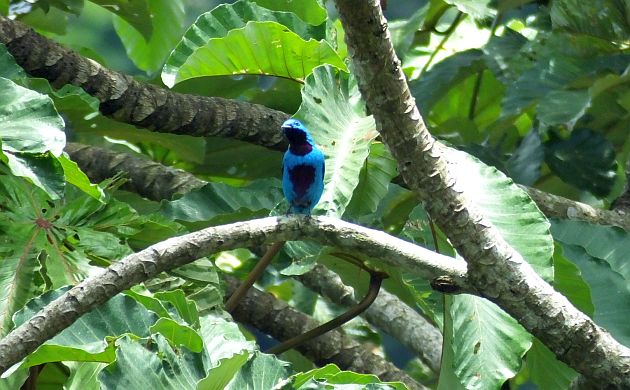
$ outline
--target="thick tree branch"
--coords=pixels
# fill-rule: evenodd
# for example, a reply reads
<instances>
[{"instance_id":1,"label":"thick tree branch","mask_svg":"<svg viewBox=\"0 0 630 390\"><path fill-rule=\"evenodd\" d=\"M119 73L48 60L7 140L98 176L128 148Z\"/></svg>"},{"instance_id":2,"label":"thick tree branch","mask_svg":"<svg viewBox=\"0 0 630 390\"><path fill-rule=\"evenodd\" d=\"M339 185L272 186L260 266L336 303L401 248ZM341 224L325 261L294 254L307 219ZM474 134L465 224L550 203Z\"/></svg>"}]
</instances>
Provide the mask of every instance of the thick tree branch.
<instances>
[{"instance_id":1,"label":"thick tree branch","mask_svg":"<svg viewBox=\"0 0 630 390\"><path fill-rule=\"evenodd\" d=\"M621 210L608 210L598 209L583 203L574 201L529 187L521 186L537 204L543 213L550 218L558 218L565 219L580 220L595 224L618 226L630 232L630 215Z\"/></svg>"},{"instance_id":2,"label":"thick tree branch","mask_svg":"<svg viewBox=\"0 0 630 390\"><path fill-rule=\"evenodd\" d=\"M41 344L69 326L82 315L124 290L153 277L160 273L180 266L212 253L236 248L257 246L276 241L307 239L324 244L358 252L364 255L378 258L392 266L428 279L446 275L457 281L464 291L469 291L466 276L466 267L463 262L431 251L388 235L380 231L369 229L330 217L270 217L209 228L166 240L125 258L105 269L98 275L86 279L47 306L28 321L15 329L0 341L0 374L38 348Z\"/></svg>"},{"instance_id":3,"label":"thick tree branch","mask_svg":"<svg viewBox=\"0 0 630 390\"><path fill-rule=\"evenodd\" d=\"M301 345L296 348L307 357L319 365L334 363L351 371L374 374L384 381L400 381L406 384L409 389L425 389L425 387L417 383L405 373L381 357L369 351L359 343L338 330L333 330ZM284 302L276 299L270 294L251 288L232 314L237 321L249 324L279 340L286 340L301 334L319 325L314 319L292 308ZM228 277L228 294L235 290L239 282L234 278Z\"/></svg>"},{"instance_id":4,"label":"thick tree branch","mask_svg":"<svg viewBox=\"0 0 630 390\"><path fill-rule=\"evenodd\" d=\"M280 130L281 123L288 118L287 114L256 104L214 97L208 97L175 93L151 84L141 83L128 76L110 70L40 35L22 23L0 16L0 43L4 44L20 66L32 76L46 78L54 87L59 88L66 84L71 84L80 87L100 101L100 111L113 119L155 131L196 136L217 136L234 138L246 141L255 140L256 143L273 149L282 150L286 149L287 144Z\"/></svg>"},{"instance_id":5,"label":"thick tree branch","mask_svg":"<svg viewBox=\"0 0 630 390\"><path fill-rule=\"evenodd\" d=\"M499 233L467 199L464 188L459 187L449 172L442 152L443 146L430 135L416 106L393 48L388 28L377 0L335 0L346 33L345 38L361 92L385 142L398 162L399 171L410 188L418 194L432 218L438 223L458 251L468 262L470 280L486 297L499 305L548 346L559 358L595 382L605 386L630 388L630 350L619 343L607 332L578 310L563 296L542 280L514 249L505 241Z\"/></svg>"}]
</instances>

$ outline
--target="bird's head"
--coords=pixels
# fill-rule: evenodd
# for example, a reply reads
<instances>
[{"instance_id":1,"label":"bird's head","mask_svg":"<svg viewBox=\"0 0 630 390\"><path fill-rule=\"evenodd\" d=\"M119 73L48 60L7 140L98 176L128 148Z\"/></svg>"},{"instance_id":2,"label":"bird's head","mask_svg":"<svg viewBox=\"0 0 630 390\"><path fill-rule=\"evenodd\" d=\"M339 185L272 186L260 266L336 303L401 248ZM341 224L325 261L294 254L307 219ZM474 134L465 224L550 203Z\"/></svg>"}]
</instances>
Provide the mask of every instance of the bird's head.
<instances>
[{"instance_id":1,"label":"bird's head","mask_svg":"<svg viewBox=\"0 0 630 390\"><path fill-rule=\"evenodd\" d=\"M285 121L282 125L282 129L290 144L293 145L304 145L306 144L313 145L313 141L307 129L299 120L291 118Z\"/></svg>"}]
</instances>

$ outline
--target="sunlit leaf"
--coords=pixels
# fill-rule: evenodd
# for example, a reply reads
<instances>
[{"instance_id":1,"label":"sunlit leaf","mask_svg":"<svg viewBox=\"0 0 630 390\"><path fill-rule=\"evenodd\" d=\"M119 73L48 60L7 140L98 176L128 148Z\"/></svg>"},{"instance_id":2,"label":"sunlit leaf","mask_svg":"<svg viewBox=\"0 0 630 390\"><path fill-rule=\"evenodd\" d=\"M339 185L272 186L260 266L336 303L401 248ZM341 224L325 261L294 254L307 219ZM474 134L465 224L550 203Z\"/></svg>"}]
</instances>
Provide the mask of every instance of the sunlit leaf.
<instances>
[{"instance_id":1,"label":"sunlit leaf","mask_svg":"<svg viewBox=\"0 0 630 390\"><path fill-rule=\"evenodd\" d=\"M307 41L277 22L256 22L250 21L244 27L231 30L222 38L214 38L209 40L187 57L179 67L166 69L162 77L165 84L171 86L181 81L197 77L241 74L274 76L286 78L301 82L308 76L315 67L325 64L331 64L343 70L347 67L327 42L311 39Z\"/></svg>"},{"instance_id":2,"label":"sunlit leaf","mask_svg":"<svg viewBox=\"0 0 630 390\"><path fill-rule=\"evenodd\" d=\"M290 12L294 13L306 22L314 25L318 25L324 22L326 18L326 11L319 0L303 0L299 1L289 0L253 0L258 4L262 6L273 10Z\"/></svg>"}]
</instances>

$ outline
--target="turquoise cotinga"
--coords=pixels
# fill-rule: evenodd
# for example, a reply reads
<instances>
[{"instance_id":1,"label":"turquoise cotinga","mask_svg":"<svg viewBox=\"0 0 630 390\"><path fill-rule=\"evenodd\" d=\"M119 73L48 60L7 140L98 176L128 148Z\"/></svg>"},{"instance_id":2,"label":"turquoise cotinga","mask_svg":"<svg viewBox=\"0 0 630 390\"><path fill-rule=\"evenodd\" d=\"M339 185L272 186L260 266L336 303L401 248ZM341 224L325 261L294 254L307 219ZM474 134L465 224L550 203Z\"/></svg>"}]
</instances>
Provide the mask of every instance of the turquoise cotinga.
<instances>
[{"instance_id":1,"label":"turquoise cotinga","mask_svg":"<svg viewBox=\"0 0 630 390\"><path fill-rule=\"evenodd\" d=\"M324 185L323 181L325 169L324 155L316 146L307 129L298 119L288 119L282 124L282 129L290 144L284 155L282 185L284 194L290 205L288 212L309 215L319 200L323 192Z\"/></svg>"}]
</instances>

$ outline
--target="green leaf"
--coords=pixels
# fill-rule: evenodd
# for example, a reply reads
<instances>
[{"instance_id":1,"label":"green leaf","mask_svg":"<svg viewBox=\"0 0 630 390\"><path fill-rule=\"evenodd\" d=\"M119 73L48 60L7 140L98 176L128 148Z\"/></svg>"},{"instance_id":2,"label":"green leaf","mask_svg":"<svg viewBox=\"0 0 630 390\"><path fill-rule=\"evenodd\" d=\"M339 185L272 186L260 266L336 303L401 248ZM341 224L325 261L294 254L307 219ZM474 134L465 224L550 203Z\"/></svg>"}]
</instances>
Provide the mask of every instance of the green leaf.
<instances>
[{"instance_id":1,"label":"green leaf","mask_svg":"<svg viewBox=\"0 0 630 390\"><path fill-rule=\"evenodd\" d=\"M163 336L157 334L148 339L132 340L128 335L116 340L116 360L101 371L98 378L103 389L118 389L122 388L133 389L195 389L197 381L205 376L201 354L193 353L184 348L175 351Z\"/></svg>"},{"instance_id":2,"label":"green leaf","mask_svg":"<svg viewBox=\"0 0 630 390\"><path fill-rule=\"evenodd\" d=\"M114 17L114 26L126 49L129 57L137 67L151 74L157 72L165 62L170 52L174 48L181 36L185 17L185 11L182 3L178 1L166 0L153 0L149 2L150 22L160 27L153 30L149 40L136 29L137 26L129 24L126 20L120 17Z\"/></svg>"},{"instance_id":3,"label":"green leaf","mask_svg":"<svg viewBox=\"0 0 630 390\"><path fill-rule=\"evenodd\" d=\"M623 276L626 280L630 281L630 262L627 261L627 254L630 250L630 234L624 230L618 227L597 225L579 221L561 220L553 220L552 229L553 237L564 244L577 245L583 247L590 256L600 259L608 263L613 270Z\"/></svg>"},{"instance_id":4,"label":"green leaf","mask_svg":"<svg viewBox=\"0 0 630 390\"><path fill-rule=\"evenodd\" d=\"M378 142L370 143L370 151L368 156L360 173L360 180L353 193L351 200L345 212L355 216L374 213L381 201L387 193L390 181L397 175L396 162L391 155L383 143Z\"/></svg>"},{"instance_id":5,"label":"green leaf","mask_svg":"<svg viewBox=\"0 0 630 390\"><path fill-rule=\"evenodd\" d=\"M590 288L594 310L593 317L596 323L604 327L618 340L626 345L630 345L630 325L625 319L630 308L630 267L622 250L630 244L627 233L621 229L565 220L558 221L553 220L552 230L556 239L562 243L565 257L580 269L582 277Z\"/></svg>"},{"instance_id":6,"label":"green leaf","mask_svg":"<svg viewBox=\"0 0 630 390\"><path fill-rule=\"evenodd\" d=\"M575 371L562 362L558 360L554 354L542 343L538 339L534 338L532 346L529 351L526 358L526 363L530 373L529 378L533 383L537 385L539 389L568 389L573 381L578 375Z\"/></svg>"},{"instance_id":7,"label":"green leaf","mask_svg":"<svg viewBox=\"0 0 630 390\"><path fill-rule=\"evenodd\" d=\"M44 153L49 151L55 156L60 156L65 145L64 122L55 109L50 98L46 96L20 86L5 78L0 78L0 139L2 143L2 150L6 152L23 153Z\"/></svg>"},{"instance_id":8,"label":"green leaf","mask_svg":"<svg viewBox=\"0 0 630 390\"><path fill-rule=\"evenodd\" d=\"M7 16L8 14L9 0L0 0L0 15ZM2 67L0 64L0 69L2 69Z\"/></svg>"},{"instance_id":9,"label":"green leaf","mask_svg":"<svg viewBox=\"0 0 630 390\"><path fill-rule=\"evenodd\" d=\"M531 335L511 317L493 303L483 298L469 295L456 295L450 308L453 324L454 339L453 343L455 372L466 388L493 389L499 388L509 378L513 377L519 370L522 357L531 346Z\"/></svg>"},{"instance_id":10,"label":"green leaf","mask_svg":"<svg viewBox=\"0 0 630 390\"><path fill-rule=\"evenodd\" d=\"M327 42L310 39L306 41L283 25L275 22L258 22L250 21L244 27L231 30L223 37L210 39L186 58L185 62L179 67L166 69L162 77L163 81L167 86L171 86L182 81L196 77L226 75L246 74L251 75L266 75L286 78L301 82L308 76L315 67L324 64L330 64L346 71L346 66ZM178 62L182 61L181 57Z\"/></svg>"},{"instance_id":11,"label":"green leaf","mask_svg":"<svg viewBox=\"0 0 630 390\"><path fill-rule=\"evenodd\" d=\"M456 6L458 10L473 17L473 18L480 19L487 18L492 16L497 12L490 7L491 0L444 0L446 3L451 4Z\"/></svg>"},{"instance_id":12,"label":"green leaf","mask_svg":"<svg viewBox=\"0 0 630 390\"><path fill-rule=\"evenodd\" d=\"M326 11L319 0L303 0L299 1L287 0L253 0L263 7L278 11L283 11L295 13L298 16L303 20L313 25L318 25L324 22L327 16Z\"/></svg>"},{"instance_id":13,"label":"green leaf","mask_svg":"<svg viewBox=\"0 0 630 390\"><path fill-rule=\"evenodd\" d=\"M49 152L44 154L28 153L16 153L5 151L4 156L7 160L7 165L13 175L26 178L32 183L46 192L51 199L55 200L60 198L64 195L65 185L63 166L58 159Z\"/></svg>"},{"instance_id":14,"label":"green leaf","mask_svg":"<svg viewBox=\"0 0 630 390\"><path fill-rule=\"evenodd\" d=\"M377 376L369 374L362 374L349 371L343 371L333 364L328 365L305 372L297 374L291 377L292 381L292 388L298 390L314 389L329 390L342 390L354 385L357 389L362 388L373 390L405 390L408 388L401 383L393 382L381 382Z\"/></svg>"},{"instance_id":15,"label":"green leaf","mask_svg":"<svg viewBox=\"0 0 630 390\"><path fill-rule=\"evenodd\" d=\"M268 355L257 351L249 361L243 365L234 378L225 388L227 390L239 390L243 389L262 390L272 389L284 382L289 375L288 363L281 361L274 355Z\"/></svg>"},{"instance_id":16,"label":"green leaf","mask_svg":"<svg viewBox=\"0 0 630 390\"><path fill-rule=\"evenodd\" d=\"M200 318L201 334L207 354L204 365L209 369L206 377L198 383L198 389L212 389L223 390L249 358L255 352L255 344L250 341L246 341L238 326L234 322L230 322L217 315L207 315Z\"/></svg>"},{"instance_id":17,"label":"green leaf","mask_svg":"<svg viewBox=\"0 0 630 390\"><path fill-rule=\"evenodd\" d=\"M92 184L87 176L80 169L76 163L69 159L69 157L65 153L59 157L59 161L61 164L67 182L75 186L88 195L100 201L104 199L105 195L102 189L97 184Z\"/></svg>"},{"instance_id":18,"label":"green leaf","mask_svg":"<svg viewBox=\"0 0 630 390\"><path fill-rule=\"evenodd\" d=\"M275 179L261 179L243 187L237 187L219 183L208 183L203 187L189 192L179 199L162 203L162 214L171 219L188 222L209 221L213 223L228 218L230 214L234 220L239 215L267 215L283 198L279 181Z\"/></svg>"},{"instance_id":19,"label":"green leaf","mask_svg":"<svg viewBox=\"0 0 630 390\"><path fill-rule=\"evenodd\" d=\"M326 214L340 217L344 212L359 181L360 173L365 161L369 154L370 142L378 135L373 118L366 115L364 105L354 77L331 66L323 66L315 69L312 75L308 77L302 92L303 102L295 116L303 122L309 130L315 142L324 154L326 159L325 186L322 196L315 210L323 210Z\"/></svg>"},{"instance_id":20,"label":"green leaf","mask_svg":"<svg viewBox=\"0 0 630 390\"><path fill-rule=\"evenodd\" d=\"M37 276L40 284L44 284L49 288L57 288L64 285L77 283L88 274L100 270L94 265L108 265L112 261L117 260L132 252L125 240L141 232L143 227L152 226L145 217L139 217L136 212L124 203L111 199L104 203L94 198L89 197L74 187L67 187L65 198L52 202L44 192L18 178L5 175L0 183L0 196L3 211L0 215L0 230L2 237L2 247L7 255L7 261L30 258L37 259L41 268ZM18 267L17 280L33 280L33 267ZM17 228L21 234L14 234Z\"/></svg>"},{"instance_id":21,"label":"green leaf","mask_svg":"<svg viewBox=\"0 0 630 390\"><path fill-rule=\"evenodd\" d=\"M570 137L566 140L560 139L552 133L552 138L544 144L545 148L545 160L551 169L555 173L564 181L580 189L585 189L599 197L603 197L610 193L616 179L617 163L613 144L602 134L585 128L580 128L572 132Z\"/></svg>"},{"instance_id":22,"label":"green leaf","mask_svg":"<svg viewBox=\"0 0 630 390\"><path fill-rule=\"evenodd\" d=\"M117 15L138 31L143 36L146 41L149 41L152 36L153 30L152 15L149 10L149 7L146 0L136 0L132 1L124 0L89 0L92 2L100 6ZM160 23L160 28L164 28L164 25ZM155 21L157 24L158 20Z\"/></svg>"},{"instance_id":23,"label":"green leaf","mask_svg":"<svg viewBox=\"0 0 630 390\"><path fill-rule=\"evenodd\" d=\"M64 385L64 390L100 390L100 384L97 379L98 375L104 368L107 364L106 363L86 362L64 362L64 365L68 367L71 373L70 376Z\"/></svg>"},{"instance_id":24,"label":"green leaf","mask_svg":"<svg viewBox=\"0 0 630 390\"><path fill-rule=\"evenodd\" d=\"M595 310L592 301L591 291L589 286L585 281L579 268L565 257L563 252L562 245L558 244L555 249L554 254L554 288L570 300L572 304L576 306L582 312L592 317Z\"/></svg>"},{"instance_id":25,"label":"green leaf","mask_svg":"<svg viewBox=\"0 0 630 390\"><path fill-rule=\"evenodd\" d=\"M171 86L177 83L173 80L177 75L179 70L195 52L206 45L212 39L224 38L232 30L243 28L249 21L273 21L285 26L305 40L310 38L323 39L325 34L324 26L316 27L306 24L292 13L270 11L251 2L245 1L238 1L233 4L222 4L209 12L202 14L186 32L183 38L173 51L164 67L162 78L165 84ZM305 1L297 4L305 4Z\"/></svg>"},{"instance_id":26,"label":"green leaf","mask_svg":"<svg viewBox=\"0 0 630 390\"><path fill-rule=\"evenodd\" d=\"M180 289L176 289L177 290L159 292L155 293L154 297L164 302L167 302L174 307L181 318L194 328L199 328L199 314L195 302L187 299L185 293Z\"/></svg>"},{"instance_id":27,"label":"green leaf","mask_svg":"<svg viewBox=\"0 0 630 390\"><path fill-rule=\"evenodd\" d=\"M516 183L524 185L532 185L540 176L541 165L544 158L544 151L538 131L534 129L525 136L518 147L506 163L506 168L510 176Z\"/></svg>"},{"instance_id":28,"label":"green leaf","mask_svg":"<svg viewBox=\"0 0 630 390\"><path fill-rule=\"evenodd\" d=\"M514 184L512 180L508 178L494 167L487 166L468 154L446 147L445 153L449 168L458 186L466 189L468 199L498 231L509 244L522 255L538 274L548 281L553 279L553 265L551 260L553 252L553 240L549 230L550 224L524 190Z\"/></svg>"},{"instance_id":29,"label":"green leaf","mask_svg":"<svg viewBox=\"0 0 630 390\"><path fill-rule=\"evenodd\" d=\"M29 367L40 364L67 360L109 362L113 360L113 350L106 340L107 337L118 336L127 333L131 333L143 338L149 334L149 328L156 320L156 316L148 311L138 303L129 297L122 295L117 295L104 304L97 307L82 316L70 326L38 348L37 350L26 357L22 364L23 367ZM63 294L69 287L48 292L32 300L21 310L15 314L14 319L17 327L29 319L45 306Z\"/></svg>"},{"instance_id":30,"label":"green leaf","mask_svg":"<svg viewBox=\"0 0 630 390\"><path fill-rule=\"evenodd\" d=\"M630 36L630 27L627 17L628 6L626 1L608 0L593 0L586 2L575 0L554 0L552 4L550 15L554 27L568 30L574 32L586 34L612 41L626 41ZM624 3L626 8L622 5L618 3Z\"/></svg>"},{"instance_id":31,"label":"green leaf","mask_svg":"<svg viewBox=\"0 0 630 390\"><path fill-rule=\"evenodd\" d=\"M197 332L192 328L188 326L180 324L172 319L164 318L160 318L150 329L152 333L159 333L165 337L171 344L178 347L181 346L185 347L189 350L197 353L203 351L203 341Z\"/></svg>"},{"instance_id":32,"label":"green leaf","mask_svg":"<svg viewBox=\"0 0 630 390\"><path fill-rule=\"evenodd\" d=\"M13 57L7 50L4 44L0 43L0 78L3 78L15 81L20 80L26 78L26 74L23 69L23 68L18 65Z\"/></svg>"}]
</instances>

